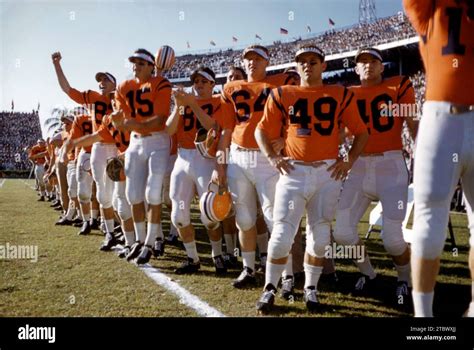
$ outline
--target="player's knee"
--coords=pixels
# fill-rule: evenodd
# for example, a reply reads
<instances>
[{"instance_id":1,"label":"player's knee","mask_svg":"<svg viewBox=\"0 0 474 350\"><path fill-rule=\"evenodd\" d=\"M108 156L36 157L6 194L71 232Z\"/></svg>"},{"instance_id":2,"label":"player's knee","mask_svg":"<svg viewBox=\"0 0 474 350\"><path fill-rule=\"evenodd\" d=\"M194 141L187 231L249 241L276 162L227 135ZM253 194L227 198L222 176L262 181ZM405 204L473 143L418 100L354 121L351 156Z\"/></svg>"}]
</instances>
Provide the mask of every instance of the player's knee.
<instances>
[{"instance_id":1,"label":"player's knee","mask_svg":"<svg viewBox=\"0 0 474 350\"><path fill-rule=\"evenodd\" d=\"M152 205L158 205L162 204L162 200L161 191L157 191L152 189L147 189L145 195L146 202Z\"/></svg>"},{"instance_id":2,"label":"player's knee","mask_svg":"<svg viewBox=\"0 0 474 350\"><path fill-rule=\"evenodd\" d=\"M385 249L389 255L394 256L398 256L403 254L407 247L407 243L405 241L403 237L402 228L402 222L398 220L391 220L384 216L383 225L382 238Z\"/></svg>"},{"instance_id":3,"label":"player's knee","mask_svg":"<svg viewBox=\"0 0 474 350\"><path fill-rule=\"evenodd\" d=\"M273 259L279 259L287 257L290 253L293 242L293 235L288 233L293 229L287 225L279 223L275 223L274 229L270 238L268 245L268 256Z\"/></svg>"},{"instance_id":4,"label":"player's knee","mask_svg":"<svg viewBox=\"0 0 474 350\"><path fill-rule=\"evenodd\" d=\"M130 204L124 199L126 198L118 198L117 203L117 211L119 216L122 221L126 221L132 217L132 212Z\"/></svg>"},{"instance_id":5,"label":"player's knee","mask_svg":"<svg viewBox=\"0 0 474 350\"><path fill-rule=\"evenodd\" d=\"M97 196L97 200L99 203L103 208L109 208L113 206L112 198L111 194L107 193L107 191L101 190L99 191L98 189Z\"/></svg>"},{"instance_id":6,"label":"player's knee","mask_svg":"<svg viewBox=\"0 0 474 350\"><path fill-rule=\"evenodd\" d=\"M338 244L345 245L354 245L359 241L359 237L357 233L357 229L356 225L350 225L350 222L343 217L338 216L333 234L334 239Z\"/></svg>"},{"instance_id":7,"label":"player's knee","mask_svg":"<svg viewBox=\"0 0 474 350\"><path fill-rule=\"evenodd\" d=\"M322 223L318 224L307 233L306 244L306 252L310 255L314 257L320 258L324 258L327 249L330 245L331 241L330 234L330 227L329 223Z\"/></svg>"},{"instance_id":8,"label":"player's knee","mask_svg":"<svg viewBox=\"0 0 474 350\"><path fill-rule=\"evenodd\" d=\"M236 216L235 214L237 228L238 227L240 231L247 231L249 230L256 225L256 213L251 213L247 208L242 205L238 205L236 209Z\"/></svg>"},{"instance_id":9,"label":"player's knee","mask_svg":"<svg viewBox=\"0 0 474 350\"><path fill-rule=\"evenodd\" d=\"M173 204L171 214L171 220L173 224L176 228L181 228L189 226L191 224L189 208L187 210L181 206L179 206L177 202L176 205L173 201Z\"/></svg>"}]
</instances>

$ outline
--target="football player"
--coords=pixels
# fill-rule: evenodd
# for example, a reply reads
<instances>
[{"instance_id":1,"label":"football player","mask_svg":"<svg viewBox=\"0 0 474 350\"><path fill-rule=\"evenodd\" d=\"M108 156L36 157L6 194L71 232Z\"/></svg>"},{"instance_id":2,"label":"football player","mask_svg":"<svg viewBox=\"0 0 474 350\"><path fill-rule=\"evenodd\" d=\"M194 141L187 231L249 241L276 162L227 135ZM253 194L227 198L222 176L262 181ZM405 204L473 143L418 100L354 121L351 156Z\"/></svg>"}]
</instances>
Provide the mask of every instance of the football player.
<instances>
[{"instance_id":1,"label":"football player","mask_svg":"<svg viewBox=\"0 0 474 350\"><path fill-rule=\"evenodd\" d=\"M133 218L135 230L138 240L131 248L128 259L137 258L137 264L147 263L153 253L153 249L157 250L156 256L162 255L164 250L164 240L161 223L162 186L167 167L162 164L168 164L170 152L170 139L165 130L166 120L170 112L171 94L171 86L168 80L159 75L154 75L155 61L155 56L145 49L137 49L129 59L133 66L134 78L123 82L118 87L115 95L116 103L116 110L112 115L112 121L119 130L131 130L130 143L125 154L126 194L128 200L132 207ZM145 130L139 128L140 124L154 117L158 121L156 125ZM145 226L145 200L149 206L148 227Z\"/></svg>"},{"instance_id":2,"label":"football player","mask_svg":"<svg viewBox=\"0 0 474 350\"><path fill-rule=\"evenodd\" d=\"M307 216L306 238L304 301L309 311L316 311L319 305L317 294L318 281L322 273L326 248L330 243L330 226L334 216L342 180L362 151L366 143L368 134L360 118L356 115L354 94L344 87L335 85L325 86L322 81L322 72L326 67L324 52L319 48L309 43L300 47L295 56L298 72L301 78L301 86L284 86L272 90L265 106L264 114L255 131L255 137L262 152L266 157L271 167L280 173L276 187L272 233L270 239L264 291L257 304L257 310L261 312L269 312L274 303L277 284L283 271L302 217L306 210ZM345 124L355 136L354 143L347 160L338 159L339 121ZM279 155L273 149L270 141L279 138L283 135L285 142L284 155Z\"/></svg>"},{"instance_id":3,"label":"football player","mask_svg":"<svg viewBox=\"0 0 474 350\"><path fill-rule=\"evenodd\" d=\"M45 201L45 184L43 179L44 171L45 173L44 166L47 152L46 143L44 139L40 138L37 142L37 144L32 147L29 153L29 159L34 162L35 166L35 171L34 169L35 177L39 186L40 193L40 197L37 201Z\"/></svg>"},{"instance_id":4,"label":"football player","mask_svg":"<svg viewBox=\"0 0 474 350\"><path fill-rule=\"evenodd\" d=\"M171 135L177 134L178 152L178 157L171 174L170 195L172 202L172 211L171 216L173 225L178 228L179 234L183 242L187 255L187 260L174 271L179 274L193 273L199 270L200 264L196 246L194 229L190 217L190 205L196 191L200 198L206 190L211 180L212 173L215 168L216 159L204 158L196 148L194 141L199 130L203 129L208 130L212 128L216 129L222 112L220 95L213 98L212 94L215 83L215 73L207 67L201 67L194 71L190 78L195 95L179 90L173 93L176 104L173 112L167 122L167 132ZM222 234L218 223L210 222L205 215L201 212L201 220L208 230L212 251L212 256L217 274L223 274L227 271L222 254Z\"/></svg>"},{"instance_id":5,"label":"football player","mask_svg":"<svg viewBox=\"0 0 474 350\"><path fill-rule=\"evenodd\" d=\"M403 237L402 223L405 218L409 176L402 150L402 141L403 123L406 121L413 138L416 136L416 114L401 115L400 111L412 112L416 111L415 93L409 77L398 76L387 79L383 78L384 67L382 53L375 48L365 47L358 50L355 59L356 64L355 71L360 77L361 85L350 88L354 95L354 102L357 104L359 115L367 127L369 138L363 153L353 165L350 173L344 183L337 209L334 237L338 244L364 247L356 251L365 252L364 256L352 257L361 272L354 290L355 294L366 294L374 283L375 273L365 248L358 235L357 225L372 201L380 199L383 209L383 224L382 237L385 249L392 258L398 274L398 281L395 294L397 304L407 304L410 281L410 250Z\"/></svg>"},{"instance_id":6,"label":"football player","mask_svg":"<svg viewBox=\"0 0 474 350\"><path fill-rule=\"evenodd\" d=\"M64 73L60 63L62 58L60 52L56 52L51 55L60 87L71 99L87 108L91 116L92 128L91 132L97 131L101 124L103 116L112 112L112 107L111 103L116 86L116 80L114 76L107 72L98 72L95 76L100 92L89 90L81 92L76 89L71 87ZM90 160L91 171L96 187L96 197L99 202L105 224L106 233L113 233L114 229L114 217L112 204L113 182L106 176L105 171L107 159L117 155L117 150L114 143L100 142L92 146ZM97 213L93 209L90 223L84 222L82 230L85 232L90 231L91 227L97 227Z\"/></svg>"},{"instance_id":7,"label":"football player","mask_svg":"<svg viewBox=\"0 0 474 350\"><path fill-rule=\"evenodd\" d=\"M414 205L415 209L411 260L415 317L433 317L433 307L434 289L440 266L440 259L445 241L451 200L459 178L461 178L465 199L470 232L470 255L469 260L472 282L471 302L465 316L474 317L474 150L472 139L474 132L474 95L471 90L474 79L474 2L463 0L404 0L403 4L412 24L420 36L420 50L426 73L426 100L420 125L415 154L414 175Z\"/></svg>"}]
</instances>

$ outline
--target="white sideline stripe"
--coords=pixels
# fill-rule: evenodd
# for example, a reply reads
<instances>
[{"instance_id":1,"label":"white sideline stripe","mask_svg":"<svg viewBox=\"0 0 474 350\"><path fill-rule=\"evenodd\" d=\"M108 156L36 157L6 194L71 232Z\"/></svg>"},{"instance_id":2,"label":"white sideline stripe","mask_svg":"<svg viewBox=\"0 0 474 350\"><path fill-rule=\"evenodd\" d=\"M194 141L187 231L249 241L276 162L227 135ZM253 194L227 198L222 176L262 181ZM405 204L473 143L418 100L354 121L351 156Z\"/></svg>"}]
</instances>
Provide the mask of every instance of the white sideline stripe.
<instances>
[{"instance_id":1,"label":"white sideline stripe","mask_svg":"<svg viewBox=\"0 0 474 350\"><path fill-rule=\"evenodd\" d=\"M0 184L0 190L2 188L6 180L5 179L1 181Z\"/></svg>"},{"instance_id":2,"label":"white sideline stripe","mask_svg":"<svg viewBox=\"0 0 474 350\"><path fill-rule=\"evenodd\" d=\"M172 293L176 295L179 299L180 303L185 305L191 308L197 312L199 316L210 317L227 317L217 310L213 308L208 304L200 299L196 296L192 294L176 282L172 281L168 276L161 272L157 269L153 267L149 264L144 265L139 267L143 272L157 284Z\"/></svg>"},{"instance_id":3,"label":"white sideline stripe","mask_svg":"<svg viewBox=\"0 0 474 350\"><path fill-rule=\"evenodd\" d=\"M33 190L35 190L35 186L29 185L26 180L22 180L22 181L25 185L29 187Z\"/></svg>"}]
</instances>

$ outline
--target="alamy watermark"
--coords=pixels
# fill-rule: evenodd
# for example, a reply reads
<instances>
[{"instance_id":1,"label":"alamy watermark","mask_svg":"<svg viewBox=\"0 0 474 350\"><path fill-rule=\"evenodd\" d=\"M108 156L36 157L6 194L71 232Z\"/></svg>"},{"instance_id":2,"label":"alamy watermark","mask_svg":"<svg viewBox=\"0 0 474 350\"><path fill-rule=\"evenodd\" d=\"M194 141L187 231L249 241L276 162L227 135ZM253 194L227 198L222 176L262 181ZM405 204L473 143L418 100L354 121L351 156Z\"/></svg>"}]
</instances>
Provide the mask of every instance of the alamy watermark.
<instances>
[{"instance_id":1,"label":"alamy watermark","mask_svg":"<svg viewBox=\"0 0 474 350\"><path fill-rule=\"evenodd\" d=\"M349 259L354 260L360 263L365 261L365 245L337 245L335 242L330 245L326 246L325 253L324 257L328 259Z\"/></svg>"},{"instance_id":2,"label":"alamy watermark","mask_svg":"<svg viewBox=\"0 0 474 350\"><path fill-rule=\"evenodd\" d=\"M11 260L17 259L22 260L29 260L36 263L38 260L38 245L11 245L8 241L5 245L0 245L0 259Z\"/></svg>"}]
</instances>

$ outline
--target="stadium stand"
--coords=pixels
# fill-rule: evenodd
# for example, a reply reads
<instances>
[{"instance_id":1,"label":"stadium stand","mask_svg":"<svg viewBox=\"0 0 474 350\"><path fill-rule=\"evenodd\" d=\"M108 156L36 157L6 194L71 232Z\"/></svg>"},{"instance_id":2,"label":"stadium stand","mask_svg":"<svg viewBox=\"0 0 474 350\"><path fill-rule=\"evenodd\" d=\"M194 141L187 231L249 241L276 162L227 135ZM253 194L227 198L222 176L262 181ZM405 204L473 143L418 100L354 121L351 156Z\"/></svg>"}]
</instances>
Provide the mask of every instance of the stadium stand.
<instances>
[{"instance_id":1,"label":"stadium stand","mask_svg":"<svg viewBox=\"0 0 474 350\"><path fill-rule=\"evenodd\" d=\"M27 157L27 152L25 152L25 147L34 145L41 136L41 130L38 112L34 111L30 113L2 111L0 115L0 171L13 170L27 170L31 169L31 164Z\"/></svg>"}]
</instances>

